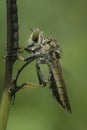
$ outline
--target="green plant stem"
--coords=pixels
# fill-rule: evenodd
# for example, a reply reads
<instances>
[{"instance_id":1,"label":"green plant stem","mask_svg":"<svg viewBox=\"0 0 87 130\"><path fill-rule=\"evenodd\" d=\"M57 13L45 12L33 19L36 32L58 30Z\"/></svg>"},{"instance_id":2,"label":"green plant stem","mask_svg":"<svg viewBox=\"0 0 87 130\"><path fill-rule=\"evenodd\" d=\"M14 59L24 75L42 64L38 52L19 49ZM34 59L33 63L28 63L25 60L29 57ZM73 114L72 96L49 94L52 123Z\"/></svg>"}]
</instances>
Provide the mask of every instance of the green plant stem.
<instances>
[{"instance_id":1,"label":"green plant stem","mask_svg":"<svg viewBox=\"0 0 87 130\"><path fill-rule=\"evenodd\" d=\"M1 103L0 114L0 130L6 130L8 118L10 105L11 103L11 96L8 92L8 90L6 87L3 92Z\"/></svg>"},{"instance_id":2,"label":"green plant stem","mask_svg":"<svg viewBox=\"0 0 87 130\"><path fill-rule=\"evenodd\" d=\"M6 130L8 119L10 107L12 96L8 91L10 87L13 87L11 86L12 80L12 74L13 66L16 60L16 57L8 55L8 56L6 58L5 73L4 81L3 90L1 103L0 110L0 130ZM17 7L16 2L16 0L15 1L11 0L6 0L6 5L7 21L7 46L6 50L7 54L11 53L9 52L13 52L15 51L13 50L18 48L18 38L16 38L17 42L15 42L15 34L19 34L18 33L16 29L14 30L13 28L15 24L12 19L14 8L15 6L15 14L17 18L17 10L16 5ZM18 24L18 22L16 19L16 24Z\"/></svg>"}]
</instances>

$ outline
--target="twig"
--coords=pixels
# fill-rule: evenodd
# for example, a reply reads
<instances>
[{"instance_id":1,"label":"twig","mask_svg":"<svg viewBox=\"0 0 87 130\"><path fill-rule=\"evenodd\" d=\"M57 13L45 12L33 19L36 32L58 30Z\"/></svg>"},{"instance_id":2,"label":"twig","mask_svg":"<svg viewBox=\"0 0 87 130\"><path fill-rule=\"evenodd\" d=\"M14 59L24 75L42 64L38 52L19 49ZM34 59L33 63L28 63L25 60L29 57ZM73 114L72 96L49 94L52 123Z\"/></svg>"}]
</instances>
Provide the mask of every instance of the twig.
<instances>
[{"instance_id":1,"label":"twig","mask_svg":"<svg viewBox=\"0 0 87 130\"><path fill-rule=\"evenodd\" d=\"M18 46L18 22L17 12L17 8L12 8L17 6L16 4L16 0L6 0L7 10L7 51L8 57L6 57L5 73L4 81L3 90L2 98L1 102L0 115L0 130L6 130L7 124L9 113L10 106L11 102L12 96L8 91L8 90L11 86L12 75L12 71L13 65L16 59L16 50ZM13 56L11 56L10 57L9 52L12 53L10 52L14 52ZM15 15L11 14L14 13L15 13ZM15 26L16 24L17 26ZM14 17L15 16L17 17Z\"/></svg>"}]
</instances>

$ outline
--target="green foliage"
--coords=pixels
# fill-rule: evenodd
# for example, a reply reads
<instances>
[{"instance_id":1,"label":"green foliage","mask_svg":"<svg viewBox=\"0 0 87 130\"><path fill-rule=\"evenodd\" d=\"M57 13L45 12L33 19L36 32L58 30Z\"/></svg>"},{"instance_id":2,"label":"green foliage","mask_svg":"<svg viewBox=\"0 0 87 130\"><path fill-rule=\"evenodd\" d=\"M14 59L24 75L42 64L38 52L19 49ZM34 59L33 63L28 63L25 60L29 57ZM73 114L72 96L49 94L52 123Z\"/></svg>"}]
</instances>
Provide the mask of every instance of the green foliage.
<instances>
[{"instance_id":1,"label":"green foliage","mask_svg":"<svg viewBox=\"0 0 87 130\"><path fill-rule=\"evenodd\" d=\"M86 80L87 74L86 75L87 62L86 58L87 52L87 44L86 46L87 38L87 24L86 26L87 20L87 0L80 1L82 0L70 0L72 1L66 0L36 0L38 1L30 0L18 0L19 16L19 25L20 41L20 46L24 46L27 44L27 40L29 36L30 32L29 28L41 28L44 32L46 36L51 36L57 39L61 44L63 52L63 57L61 61L62 65L67 88L72 107L72 114L65 114L64 110L57 104L50 91L48 88L29 89L23 90L18 93L16 97L15 105L11 109L7 130L25 130L23 129L30 130L28 129L37 130L57 130L55 129L66 130L68 129L73 130L87 130L87 115L86 117L87 109L87 101L86 103L87 95L87 78ZM4 45L6 41L6 17L5 0L0 2L0 57L0 88L3 83L4 62L3 58L5 51ZM19 82L25 82L23 81L34 82L38 82L37 79L34 63L31 63L22 73ZM22 63L17 62L14 67L14 77L17 70ZM46 67L43 67L44 72Z\"/></svg>"}]
</instances>

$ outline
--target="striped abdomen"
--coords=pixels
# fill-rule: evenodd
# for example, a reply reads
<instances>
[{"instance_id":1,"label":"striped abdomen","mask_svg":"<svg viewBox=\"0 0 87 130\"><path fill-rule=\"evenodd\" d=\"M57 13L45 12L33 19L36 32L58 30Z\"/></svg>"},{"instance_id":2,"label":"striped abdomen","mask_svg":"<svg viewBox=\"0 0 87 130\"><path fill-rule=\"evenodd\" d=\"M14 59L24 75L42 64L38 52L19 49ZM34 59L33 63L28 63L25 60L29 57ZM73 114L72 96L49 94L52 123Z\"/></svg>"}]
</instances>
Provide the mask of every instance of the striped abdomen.
<instances>
[{"instance_id":1,"label":"striped abdomen","mask_svg":"<svg viewBox=\"0 0 87 130\"><path fill-rule=\"evenodd\" d=\"M51 83L50 81L50 86L52 90L53 95L56 99L62 106L62 107L66 109L66 110L71 112L71 109L69 101L67 94L67 91L66 90L64 81L61 68L58 57L57 57L55 53L52 53L51 58L52 58L51 71L51 75L50 79Z\"/></svg>"}]
</instances>

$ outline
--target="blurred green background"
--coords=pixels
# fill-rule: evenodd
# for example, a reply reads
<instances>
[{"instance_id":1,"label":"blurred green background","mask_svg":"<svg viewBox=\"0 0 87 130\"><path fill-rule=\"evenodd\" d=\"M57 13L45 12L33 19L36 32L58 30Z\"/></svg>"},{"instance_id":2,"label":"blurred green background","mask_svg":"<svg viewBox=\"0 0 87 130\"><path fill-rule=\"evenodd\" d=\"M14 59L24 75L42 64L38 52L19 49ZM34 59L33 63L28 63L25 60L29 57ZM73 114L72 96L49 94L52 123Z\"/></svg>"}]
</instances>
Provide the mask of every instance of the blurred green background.
<instances>
[{"instance_id":1,"label":"blurred green background","mask_svg":"<svg viewBox=\"0 0 87 130\"><path fill-rule=\"evenodd\" d=\"M72 114L68 114L63 110L59 104L57 104L51 93L51 92L48 88L28 89L21 90L16 96L15 105L11 107L10 113L9 117L7 130L58 130L56 129L63 130L87 130L87 73L87 62L86 58L87 54L87 1L85 0L36 0L38 1L32 0L18 0L19 25L19 29L20 41L19 39L20 46L25 46L28 38L31 32L28 28L41 28L44 32L45 36L49 36L53 37L57 39L61 45L63 52L63 57L61 61L65 81L72 108ZM1 0L0 3L0 90L2 91L3 82L4 76L4 67L5 61L4 63L3 57L5 53L6 33L6 0ZM34 82L38 83L34 63L30 64L22 73L18 82L22 83L26 81L30 82ZM22 64L18 61L15 65L13 75L14 77L18 69ZM43 71L47 72L45 71L47 70L43 65ZM1 98L1 92L0 95Z\"/></svg>"}]
</instances>

